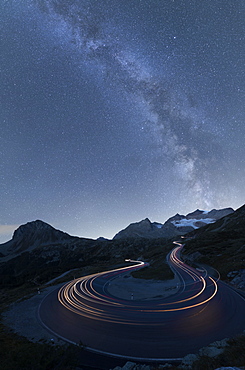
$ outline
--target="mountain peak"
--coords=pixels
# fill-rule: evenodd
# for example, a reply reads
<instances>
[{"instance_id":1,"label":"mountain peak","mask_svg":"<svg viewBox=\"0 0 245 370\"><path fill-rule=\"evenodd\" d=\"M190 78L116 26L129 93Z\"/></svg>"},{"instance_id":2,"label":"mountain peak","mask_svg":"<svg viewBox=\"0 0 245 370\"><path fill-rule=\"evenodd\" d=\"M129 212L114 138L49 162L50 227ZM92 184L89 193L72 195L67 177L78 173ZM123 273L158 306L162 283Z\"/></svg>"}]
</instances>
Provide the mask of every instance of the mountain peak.
<instances>
[{"instance_id":1,"label":"mountain peak","mask_svg":"<svg viewBox=\"0 0 245 370\"><path fill-rule=\"evenodd\" d=\"M114 237L114 239L127 238L136 238L140 237L147 238L171 238L176 236L185 234L206 225L206 224L213 223L217 220L221 218L234 212L233 208L227 208L219 210L214 209L209 212L198 209L190 213L185 216L178 213L170 218L163 224L155 222L152 223L148 218L146 218L140 222L132 223L127 227L117 233Z\"/></svg>"},{"instance_id":2,"label":"mountain peak","mask_svg":"<svg viewBox=\"0 0 245 370\"><path fill-rule=\"evenodd\" d=\"M151 220L150 222L149 218L145 218L145 219L139 222L139 224L144 224L142 223L147 224L151 224Z\"/></svg>"},{"instance_id":3,"label":"mountain peak","mask_svg":"<svg viewBox=\"0 0 245 370\"><path fill-rule=\"evenodd\" d=\"M63 242L68 241L76 237L73 237L66 233L56 229L50 225L40 220L35 220L22 225L17 229L15 231L11 240L4 244L4 248L2 248L4 255L16 255L33 249L38 246Z\"/></svg>"},{"instance_id":4,"label":"mountain peak","mask_svg":"<svg viewBox=\"0 0 245 370\"><path fill-rule=\"evenodd\" d=\"M186 216L187 220L189 218L196 218L196 216L201 216L199 215L207 214L207 212L202 210L197 209L196 211L195 209L195 211L188 214Z\"/></svg>"},{"instance_id":5,"label":"mountain peak","mask_svg":"<svg viewBox=\"0 0 245 370\"><path fill-rule=\"evenodd\" d=\"M182 218L186 216L182 215L178 214L180 213L175 213L177 214L173 216L168 219L165 223L165 224L168 223L172 222L173 221L178 221L182 219Z\"/></svg>"},{"instance_id":6,"label":"mountain peak","mask_svg":"<svg viewBox=\"0 0 245 370\"><path fill-rule=\"evenodd\" d=\"M131 237L144 237L144 233L147 232L149 233L153 228L154 227L149 218L147 218L135 223L131 223L129 226L124 229L120 231L115 235L113 239L117 239Z\"/></svg>"},{"instance_id":7,"label":"mountain peak","mask_svg":"<svg viewBox=\"0 0 245 370\"><path fill-rule=\"evenodd\" d=\"M14 239L16 239L23 236L23 235L32 233L37 232L51 230L56 230L50 225L40 220L34 220L36 221L27 222L27 223L22 225L14 231L13 238Z\"/></svg>"}]
</instances>

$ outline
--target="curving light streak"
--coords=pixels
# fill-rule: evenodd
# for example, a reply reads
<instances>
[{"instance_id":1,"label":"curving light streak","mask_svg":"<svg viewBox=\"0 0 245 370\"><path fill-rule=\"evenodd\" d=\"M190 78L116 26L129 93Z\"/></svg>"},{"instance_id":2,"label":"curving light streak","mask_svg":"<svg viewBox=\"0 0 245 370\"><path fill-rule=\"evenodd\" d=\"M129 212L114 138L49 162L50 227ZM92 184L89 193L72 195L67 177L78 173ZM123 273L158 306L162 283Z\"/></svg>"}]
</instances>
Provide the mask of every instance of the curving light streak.
<instances>
[{"instance_id":1,"label":"curving light streak","mask_svg":"<svg viewBox=\"0 0 245 370\"><path fill-rule=\"evenodd\" d=\"M218 288L217 283L212 277L204 276L199 272L187 265L179 258L180 252L183 246L176 242L178 246L173 249L169 257L169 263L174 270L178 273L184 282L188 279L191 281L187 284L184 283L184 288L180 294L180 299L175 301L167 302L161 301L149 304L123 300L106 294L104 290L100 291L107 283L111 279L118 275L134 269L139 269L148 264L141 261L129 261L134 263L134 265L90 275L85 277L79 278L64 285L58 292L58 300L67 310L90 319L122 324L145 325L157 325L161 320L164 313L169 312L173 312L195 308L205 304L211 300L217 294ZM195 292L191 294L189 290L190 286ZM135 320L135 313L139 314L137 320ZM105 284L102 279L106 279Z\"/></svg>"}]
</instances>

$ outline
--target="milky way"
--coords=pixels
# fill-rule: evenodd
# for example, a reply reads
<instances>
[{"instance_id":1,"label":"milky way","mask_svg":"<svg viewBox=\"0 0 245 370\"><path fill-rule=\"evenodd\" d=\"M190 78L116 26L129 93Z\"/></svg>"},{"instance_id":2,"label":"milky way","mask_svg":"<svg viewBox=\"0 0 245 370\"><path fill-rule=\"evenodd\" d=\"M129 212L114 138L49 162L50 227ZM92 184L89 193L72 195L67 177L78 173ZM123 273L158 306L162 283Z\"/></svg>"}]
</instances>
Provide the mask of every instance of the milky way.
<instances>
[{"instance_id":1,"label":"milky way","mask_svg":"<svg viewBox=\"0 0 245 370\"><path fill-rule=\"evenodd\" d=\"M2 93L3 109L1 115L2 158L1 163L2 201L1 214L2 234L16 225L38 218L72 234L91 237L104 236L111 237L120 229L132 222L148 217L153 221L163 222L177 212L186 213L198 208L207 209L231 206L236 208L243 204L244 166L245 149L243 144L245 108L244 93L244 1L233 0L226 4L220 0L199 2L194 0L182 1L124 1L26 0L20 3L14 0L2 3L3 56L2 71Z\"/></svg>"}]
</instances>

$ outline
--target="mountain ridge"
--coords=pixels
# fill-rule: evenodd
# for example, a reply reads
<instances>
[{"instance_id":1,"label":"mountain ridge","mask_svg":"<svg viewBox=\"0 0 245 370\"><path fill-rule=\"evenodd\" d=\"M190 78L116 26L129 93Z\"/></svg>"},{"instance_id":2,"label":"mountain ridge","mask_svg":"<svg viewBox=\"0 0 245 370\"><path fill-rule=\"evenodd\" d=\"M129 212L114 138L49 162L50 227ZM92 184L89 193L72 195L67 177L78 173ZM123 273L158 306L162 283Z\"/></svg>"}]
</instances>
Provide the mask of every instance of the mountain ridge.
<instances>
[{"instance_id":1,"label":"mountain ridge","mask_svg":"<svg viewBox=\"0 0 245 370\"><path fill-rule=\"evenodd\" d=\"M72 236L56 229L42 221L36 220L20 226L14 233L12 239L8 242L0 245L0 275L3 276L2 284L22 284L29 277L39 282L48 281L58 275L74 268L88 269L88 273L119 264L124 263L125 258L142 259L150 263L150 264L143 278L157 279L161 276L166 262L164 252L168 253L173 248L172 241L179 237L175 233L174 237L168 238L161 237L155 238L138 236L108 240L80 238ZM226 279L230 271L234 277L234 271L239 271L244 268L245 224L245 205L240 208L214 222L195 229L191 228L191 232L185 234L183 256L194 263L204 263L214 267L221 272L222 277ZM165 222L169 229L180 230L182 235L184 227L176 227L172 222L183 222L183 216L177 214ZM155 232L156 228L160 230L163 225L159 223L153 223L147 218L137 224L142 224L147 228L148 233ZM193 212L189 216L192 222L200 222L196 218L200 212ZM207 218L211 216L209 212L201 211Z\"/></svg>"},{"instance_id":2,"label":"mountain ridge","mask_svg":"<svg viewBox=\"0 0 245 370\"><path fill-rule=\"evenodd\" d=\"M113 238L113 240L116 239L133 237L152 238L161 238L159 237L169 238L188 233L207 224L212 223L223 217L232 213L234 213L234 209L230 208L218 209L220 210L214 209L210 211L202 211L198 209L193 212L187 214L186 216L184 215L177 214L171 217L163 224L155 222L151 222L148 218L138 222L132 223L122 230L117 233Z\"/></svg>"},{"instance_id":3,"label":"mountain ridge","mask_svg":"<svg viewBox=\"0 0 245 370\"><path fill-rule=\"evenodd\" d=\"M177 239L134 238L113 240L97 240L74 237L56 229L42 221L36 220L20 226L14 233L12 239L8 242L0 245L0 253L6 247L13 247L12 254L15 250L20 253L11 255L9 260L0 259L0 277L1 301L6 307L11 303L28 295L38 294L50 284L65 283L79 277L118 267L125 266L125 258L141 259L150 263L148 267L137 272L142 274L133 277L154 280L168 280L174 278L166 263L166 257L173 247L172 241ZM185 235L182 258L195 268L200 267L210 266L218 270L221 274L221 279L240 289L238 294L245 291L245 271L244 267L245 255L245 205L232 213L202 227L194 229ZM162 224L145 219L143 223L148 227L149 231L162 227ZM10 351L12 347L17 348L19 353L20 344L19 340L14 346L8 337L3 337L2 343L10 343L6 351ZM198 222L203 218L198 218L201 211L184 216L192 222ZM169 226L174 226L173 222L183 222L181 215L177 214L168 220ZM234 352L235 356L244 348L244 336L237 345ZM15 314L14 320L19 321L19 316ZM10 330L2 330L5 336ZM207 364L207 356L201 359ZM209 363L213 365L214 358L212 357ZM226 347L229 354L230 347ZM24 248L21 253L21 245ZM233 337L231 343L235 343ZM25 346L23 353L27 350Z\"/></svg>"},{"instance_id":4,"label":"mountain ridge","mask_svg":"<svg viewBox=\"0 0 245 370\"><path fill-rule=\"evenodd\" d=\"M185 244L183 254L186 259L187 263L204 263L217 269L220 273L223 279L230 281L236 276L240 274L245 275L245 205L243 205L233 213L223 217L215 222L193 231L186 235ZM243 276L241 280L242 287L245 288L245 282Z\"/></svg>"},{"instance_id":5,"label":"mountain ridge","mask_svg":"<svg viewBox=\"0 0 245 370\"><path fill-rule=\"evenodd\" d=\"M156 222L151 222L149 218L146 218L138 222L133 223L124 229L120 231L114 236L112 240L131 238L135 238L156 239L161 238L170 239L174 237L188 233L203 226L207 223L212 223L225 216L235 212L232 208L225 208L220 210L212 209L210 212L197 210L186 215L177 214L171 217L163 224ZM14 231L12 239L7 242L0 245L0 256L3 260L34 249L38 246L58 243L60 244L69 242L74 242L75 243L80 240L95 240L93 239L72 236L67 233L54 228L54 227L43 221L39 220L34 220L20 226ZM103 238L98 238L98 240L108 240Z\"/></svg>"}]
</instances>

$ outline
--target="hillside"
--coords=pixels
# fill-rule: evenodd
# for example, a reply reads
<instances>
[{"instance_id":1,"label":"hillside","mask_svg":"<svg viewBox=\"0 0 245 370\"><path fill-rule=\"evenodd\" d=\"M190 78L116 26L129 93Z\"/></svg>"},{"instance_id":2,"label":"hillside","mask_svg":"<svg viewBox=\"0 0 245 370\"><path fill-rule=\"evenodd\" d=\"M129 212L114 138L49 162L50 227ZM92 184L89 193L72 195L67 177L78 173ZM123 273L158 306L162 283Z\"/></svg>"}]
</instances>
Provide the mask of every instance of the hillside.
<instances>
[{"instance_id":1,"label":"hillside","mask_svg":"<svg viewBox=\"0 0 245 370\"><path fill-rule=\"evenodd\" d=\"M207 264L217 269L220 273L222 278L230 280L236 275L238 271L244 269L245 263L245 204L232 214L226 216L212 224L207 225L186 235L184 254L188 260Z\"/></svg>"},{"instance_id":2,"label":"hillside","mask_svg":"<svg viewBox=\"0 0 245 370\"><path fill-rule=\"evenodd\" d=\"M25 224L16 229L11 240L5 243L0 245L0 249L1 257L5 260L12 258L24 252L32 250L41 245L49 245L55 243L63 244L62 243L75 241L79 238L73 237L66 233L56 229L50 225L40 220L36 220Z\"/></svg>"},{"instance_id":3,"label":"hillside","mask_svg":"<svg viewBox=\"0 0 245 370\"><path fill-rule=\"evenodd\" d=\"M50 280L70 270L77 269L76 273L78 276L93 272L97 272L115 265L124 264L126 258L138 259L139 257L147 260L151 260L153 256L159 254L163 255L162 262L164 266L165 262L165 256L171 248L171 245L167 247L166 252L162 249L166 244L166 239L152 240L136 239L132 238L124 240L96 240L83 238L73 237L56 229L42 221L38 220L21 226L14 233L12 240L0 246L1 257L0 258L0 286L5 287L9 287L20 286L24 284L31 286L45 284ZM167 274L171 274L170 269L166 266ZM164 269L162 269L162 274L164 277Z\"/></svg>"},{"instance_id":4,"label":"hillside","mask_svg":"<svg viewBox=\"0 0 245 370\"><path fill-rule=\"evenodd\" d=\"M73 278L124 265L127 258L141 259L150 263L150 267L134 272L133 276L138 278L157 279L172 279L173 274L165 263L166 256L173 247L173 242L177 238L122 238L111 240L100 239L96 240L74 237L56 229L42 221L38 220L23 225L15 231L12 240L0 246L0 296L1 300L0 309L4 311L10 303L31 296L38 296L37 292L41 291L48 285L72 280ZM224 280L233 281L239 277L244 266L245 256L245 205L239 209L205 226L199 224L181 240L185 243L183 257L191 264L204 263L214 267L221 272L221 276ZM54 344L38 343L32 343L10 331L0 322L2 348L1 353L9 365L5 369L19 368L35 368L26 366L27 362L33 364L36 360L43 363L51 364L49 368L61 362L69 364L69 368L77 368L81 360L81 348L69 346L63 348ZM218 366L226 364L241 364L237 360L244 347L244 337L231 339L225 353L214 359L204 356L197 361L192 369L214 369L214 364ZM196 210L190 217L177 215L170 219L169 223L183 223L189 222L196 223L198 218L203 220L203 211ZM149 219L145 224L149 226ZM60 279L54 282L55 277ZM174 365L172 369L178 369Z\"/></svg>"},{"instance_id":5,"label":"hillside","mask_svg":"<svg viewBox=\"0 0 245 370\"><path fill-rule=\"evenodd\" d=\"M186 234L184 255L188 262L199 262L208 264L219 270L224 280L230 272L241 270L244 265L245 223L245 205L235 212L229 208L222 210L214 210L207 212L197 210L185 216L175 215L160 227L148 219L132 225L131 230L144 229L141 237L121 237L110 240L100 239L96 240L74 237L56 229L44 222L39 220L31 222L21 226L15 231L12 239L8 242L0 245L0 265L1 287L21 286L23 283L32 286L43 284L70 270L76 270L76 274L84 274L102 270L116 265L125 263L125 258L142 259L150 262L150 267L135 273L138 277L162 279L173 275L165 262L166 256L173 246L172 241L177 239L180 235L161 238L142 238L145 232L150 233L157 227L159 231L163 225L178 229L175 224L183 225L188 222L193 224L192 231ZM209 223L203 226L205 218ZM183 230L181 226L178 230Z\"/></svg>"}]
</instances>

